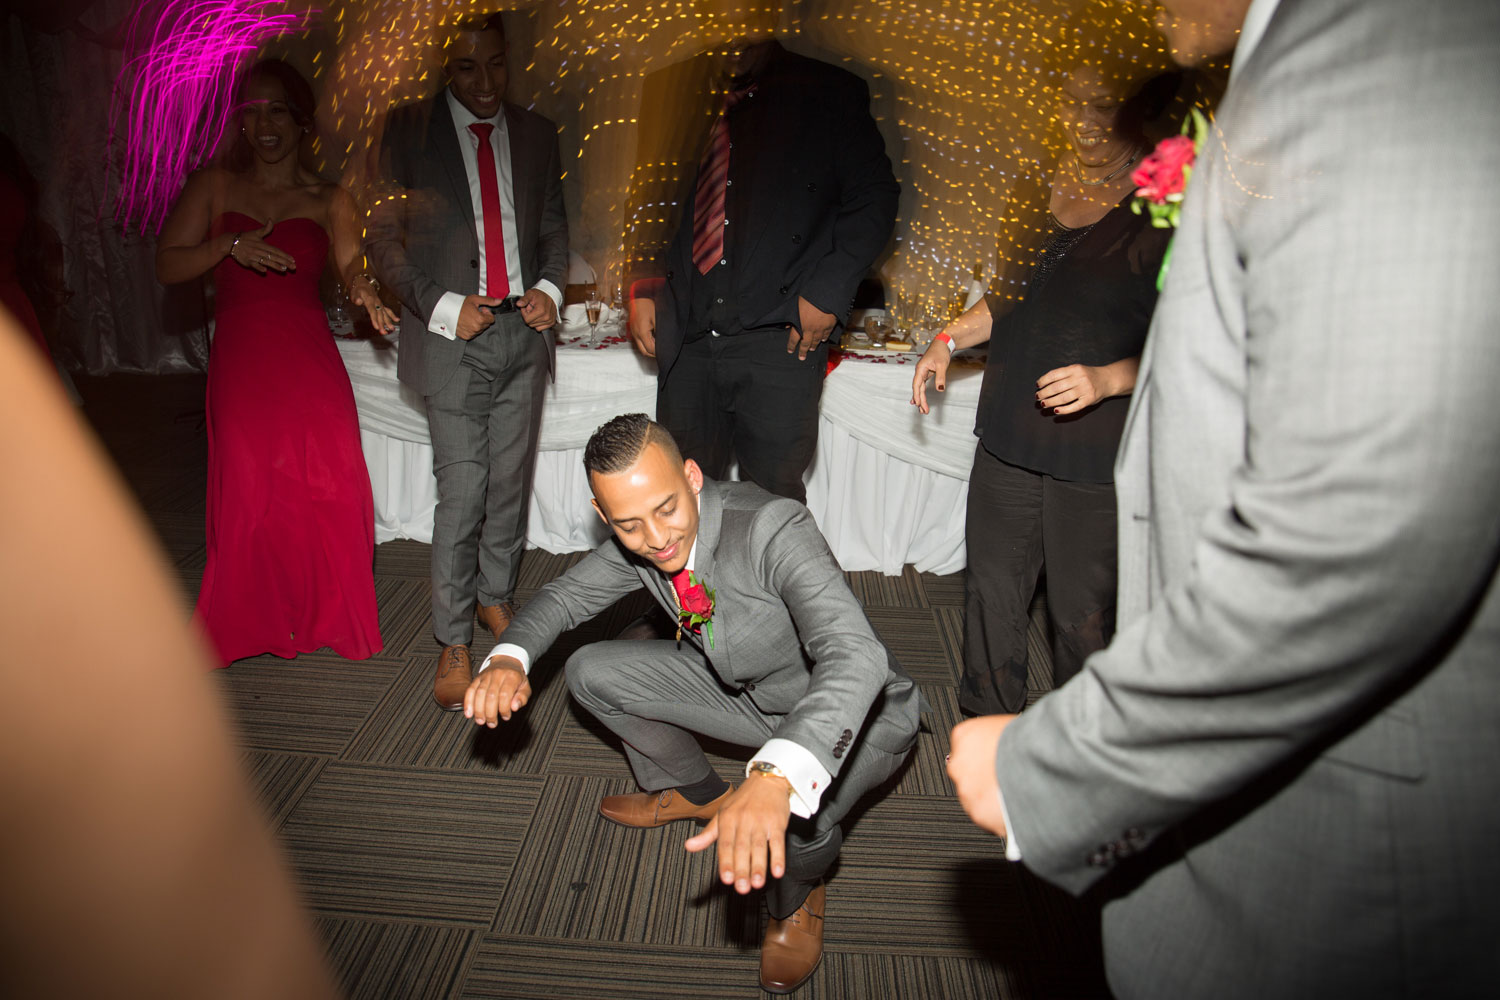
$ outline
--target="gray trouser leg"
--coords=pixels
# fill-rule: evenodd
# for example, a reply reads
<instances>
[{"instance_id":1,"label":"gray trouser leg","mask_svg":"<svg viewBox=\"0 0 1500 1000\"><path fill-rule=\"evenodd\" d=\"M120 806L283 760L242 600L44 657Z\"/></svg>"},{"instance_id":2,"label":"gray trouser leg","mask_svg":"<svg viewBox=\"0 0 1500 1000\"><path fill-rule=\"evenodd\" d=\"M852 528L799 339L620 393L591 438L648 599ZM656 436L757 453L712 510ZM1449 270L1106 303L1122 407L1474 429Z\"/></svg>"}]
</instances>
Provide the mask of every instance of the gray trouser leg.
<instances>
[{"instance_id":1,"label":"gray trouser leg","mask_svg":"<svg viewBox=\"0 0 1500 1000\"><path fill-rule=\"evenodd\" d=\"M434 634L443 645L466 644L472 639L475 596L489 604L511 598L524 545L526 520L547 371L546 341L512 314L498 316L493 326L466 344L464 358L448 383L426 400L438 496L433 535L432 572Z\"/></svg>"},{"instance_id":2,"label":"gray trouser leg","mask_svg":"<svg viewBox=\"0 0 1500 1000\"><path fill-rule=\"evenodd\" d=\"M698 649L668 641L601 642L580 649L569 659L566 669L568 687L578 702L621 738L637 782L644 790L655 791L697 781L709 772L709 763L692 734L698 733L736 745L757 748L774 735L782 717L762 713L747 694L723 685ZM787 833L787 875L767 885L767 903L773 917L785 917L795 910L836 859L842 842L841 820L862 796L888 778L900 765L908 752L892 754L858 739L812 819L793 818Z\"/></svg>"}]
</instances>

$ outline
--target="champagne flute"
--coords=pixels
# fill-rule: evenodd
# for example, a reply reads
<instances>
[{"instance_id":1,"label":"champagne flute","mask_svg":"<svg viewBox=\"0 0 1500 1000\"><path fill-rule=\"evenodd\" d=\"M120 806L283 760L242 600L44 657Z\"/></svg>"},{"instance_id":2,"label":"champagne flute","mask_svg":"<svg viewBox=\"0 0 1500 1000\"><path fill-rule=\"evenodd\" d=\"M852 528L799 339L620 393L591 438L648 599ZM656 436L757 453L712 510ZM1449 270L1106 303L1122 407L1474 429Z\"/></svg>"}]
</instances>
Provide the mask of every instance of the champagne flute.
<instances>
[{"instance_id":1,"label":"champagne flute","mask_svg":"<svg viewBox=\"0 0 1500 1000\"><path fill-rule=\"evenodd\" d=\"M602 303L596 287L591 287L587 294L585 302L586 311L591 333L591 344L597 344L597 332Z\"/></svg>"}]
</instances>

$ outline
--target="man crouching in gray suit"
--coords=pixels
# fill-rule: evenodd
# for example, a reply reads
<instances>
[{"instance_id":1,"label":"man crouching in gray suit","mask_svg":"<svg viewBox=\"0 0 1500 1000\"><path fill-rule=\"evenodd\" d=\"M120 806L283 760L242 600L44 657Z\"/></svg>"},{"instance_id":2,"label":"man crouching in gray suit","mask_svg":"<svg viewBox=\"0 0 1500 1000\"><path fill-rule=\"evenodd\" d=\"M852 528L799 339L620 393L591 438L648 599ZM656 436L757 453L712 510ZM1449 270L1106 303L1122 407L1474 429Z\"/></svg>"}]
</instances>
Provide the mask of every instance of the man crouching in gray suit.
<instances>
[{"instance_id":1,"label":"man crouching in gray suit","mask_svg":"<svg viewBox=\"0 0 1500 1000\"><path fill-rule=\"evenodd\" d=\"M875 633L806 508L748 483L719 483L706 479L694 461L684 461L669 433L640 413L616 417L596 431L584 451L596 509L616 535L539 593L520 611L466 693L463 711L477 723L493 727L523 706L531 696L526 671L560 634L598 615L642 585L674 617L685 622L678 641L607 641L580 649L566 664L567 685L575 698L620 738L642 793L605 797L601 815L624 826L651 828L677 820L707 821L707 827L685 845L696 853L717 842L720 878L742 894L764 887L771 919L762 945L761 986L772 993L789 993L809 977L822 956L825 875L843 842L840 821L859 798L894 774L914 745L922 699L916 687ZM758 749L747 766L745 784L732 789L714 772L692 733Z\"/></svg>"}]
</instances>

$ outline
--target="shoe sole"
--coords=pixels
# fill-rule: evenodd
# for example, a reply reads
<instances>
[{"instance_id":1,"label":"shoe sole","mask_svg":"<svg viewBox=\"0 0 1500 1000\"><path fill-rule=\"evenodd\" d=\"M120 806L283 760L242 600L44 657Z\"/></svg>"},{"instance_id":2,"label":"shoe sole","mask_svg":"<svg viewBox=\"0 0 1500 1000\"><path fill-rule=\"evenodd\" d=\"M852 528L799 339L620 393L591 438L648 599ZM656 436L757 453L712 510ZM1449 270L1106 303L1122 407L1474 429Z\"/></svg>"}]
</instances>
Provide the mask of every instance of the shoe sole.
<instances>
[{"instance_id":1,"label":"shoe sole","mask_svg":"<svg viewBox=\"0 0 1500 1000\"><path fill-rule=\"evenodd\" d=\"M704 818L688 816L678 817L653 824L645 825L634 824L615 819L601 812L597 815L613 824L628 829L658 829L676 822L691 821L705 826L709 820Z\"/></svg>"}]
</instances>

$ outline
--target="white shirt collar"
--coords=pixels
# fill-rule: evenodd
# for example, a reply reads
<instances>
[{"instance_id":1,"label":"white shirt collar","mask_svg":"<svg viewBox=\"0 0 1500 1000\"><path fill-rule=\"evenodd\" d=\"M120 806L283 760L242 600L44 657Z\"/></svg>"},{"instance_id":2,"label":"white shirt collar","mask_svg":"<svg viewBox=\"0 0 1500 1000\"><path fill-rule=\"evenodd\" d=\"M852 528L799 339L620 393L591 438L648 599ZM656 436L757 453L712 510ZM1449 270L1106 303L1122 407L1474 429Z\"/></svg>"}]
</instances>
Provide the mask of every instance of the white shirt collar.
<instances>
[{"instance_id":1,"label":"white shirt collar","mask_svg":"<svg viewBox=\"0 0 1500 1000\"><path fill-rule=\"evenodd\" d=\"M1231 62L1230 81L1232 82L1238 68L1246 62L1259 43L1269 23L1278 7L1280 0L1252 0L1245 17Z\"/></svg>"}]
</instances>

